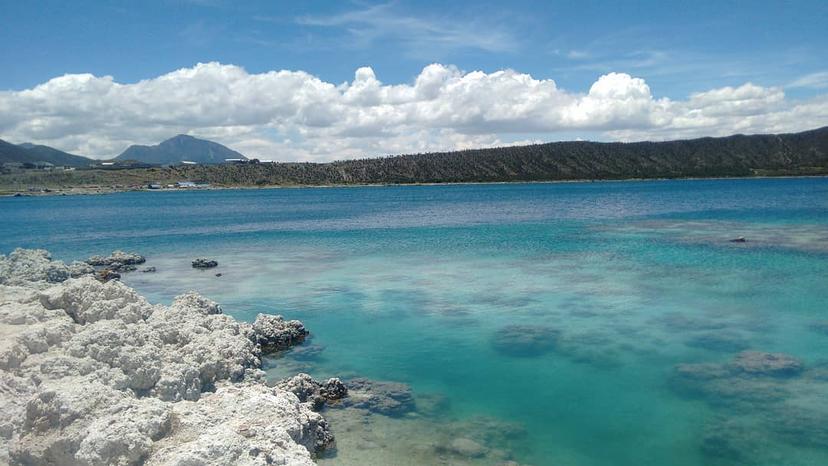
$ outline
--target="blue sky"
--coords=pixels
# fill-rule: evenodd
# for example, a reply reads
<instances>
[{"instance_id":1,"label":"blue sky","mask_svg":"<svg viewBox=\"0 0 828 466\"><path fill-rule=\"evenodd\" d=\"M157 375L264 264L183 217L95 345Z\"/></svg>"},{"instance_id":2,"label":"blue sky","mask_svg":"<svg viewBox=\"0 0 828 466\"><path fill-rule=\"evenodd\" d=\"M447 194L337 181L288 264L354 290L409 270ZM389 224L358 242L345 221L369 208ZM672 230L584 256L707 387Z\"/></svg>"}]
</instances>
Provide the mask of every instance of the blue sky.
<instances>
[{"instance_id":1,"label":"blue sky","mask_svg":"<svg viewBox=\"0 0 828 466\"><path fill-rule=\"evenodd\" d=\"M278 70L301 71L329 85L353 83L358 68L369 67L382 86L413 85L426 66L436 63L455 70L457 80L478 69L488 75L508 69L539 82L554 81L556 89L573 98L587 94L601 76L619 73L645 81L651 102L665 99L689 105L693 95L730 87L737 90L749 83L755 87L738 94L765 100L765 115L811 102L803 127L825 122L821 98L828 92L828 1L771 2L756 1L638 2L583 1L579 2L514 1L507 2L300 2L199 0L127 1L2 1L3 26L0 30L0 54L7 65L0 75L0 90L12 97L63 75L111 76L114 83L127 85L205 63L239 67L251 77ZM316 132L317 125L303 126L275 111L258 121L246 114L225 121L189 122L173 129L227 141L259 155L274 150L292 159L328 159L337 156L373 155L400 150L438 149L536 140L661 138L713 134L720 131L688 131L699 125L677 126L692 110L679 114L671 108L670 125L650 107L645 125L637 114L616 115L615 119L585 122L568 114L547 125L532 124L544 109L533 109L522 121L503 117L502 109L484 109L472 129L463 117L422 123L401 119L396 133L424 130L433 145L417 146L393 139L394 128L376 128L358 137L354 128ZM42 109L32 112L27 121L0 122L0 137L35 139L77 151L91 151L109 155L128 142L147 142L166 133L159 123L142 133L117 133L83 145L80 141L94 133L92 128L79 128L80 122L60 121L64 131L43 131L35 120L72 119L63 113L44 115ZM778 114L772 123L753 124L745 129L784 129ZM535 97L530 91L514 101L516 106ZM759 104L747 102L732 117ZM543 105L569 105L556 97ZM329 149L308 142L323 138ZM448 121L464 120L464 124L444 125ZM382 137L391 142L383 151ZM185 79L176 86L194 85ZM399 103L383 101L373 107Z\"/></svg>"}]
</instances>

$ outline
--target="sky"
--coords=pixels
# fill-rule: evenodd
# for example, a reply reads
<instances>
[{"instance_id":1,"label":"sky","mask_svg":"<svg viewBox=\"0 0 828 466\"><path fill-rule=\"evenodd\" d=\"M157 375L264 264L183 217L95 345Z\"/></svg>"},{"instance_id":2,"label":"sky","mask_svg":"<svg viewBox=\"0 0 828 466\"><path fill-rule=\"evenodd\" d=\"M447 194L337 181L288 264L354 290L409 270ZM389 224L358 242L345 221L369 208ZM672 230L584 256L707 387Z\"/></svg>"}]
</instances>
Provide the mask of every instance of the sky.
<instances>
[{"instance_id":1,"label":"sky","mask_svg":"<svg viewBox=\"0 0 828 466\"><path fill-rule=\"evenodd\" d=\"M0 138L14 143L33 142L96 158L114 157L131 144L154 144L180 133L217 141L252 157L291 161L316 161L578 139L608 141L658 140L736 134L792 132L828 126L828 3L824 1L524 1L248 1L214 0L76 1L0 0Z\"/></svg>"}]
</instances>

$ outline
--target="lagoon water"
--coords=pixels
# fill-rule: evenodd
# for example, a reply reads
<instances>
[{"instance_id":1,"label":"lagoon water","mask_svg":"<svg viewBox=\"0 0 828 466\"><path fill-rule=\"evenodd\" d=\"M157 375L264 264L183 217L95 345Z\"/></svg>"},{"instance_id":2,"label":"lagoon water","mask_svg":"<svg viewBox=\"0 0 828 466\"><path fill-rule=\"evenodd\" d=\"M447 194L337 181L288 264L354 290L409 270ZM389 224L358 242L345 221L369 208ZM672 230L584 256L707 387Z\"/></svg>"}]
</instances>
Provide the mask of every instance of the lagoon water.
<instances>
[{"instance_id":1,"label":"lagoon water","mask_svg":"<svg viewBox=\"0 0 828 466\"><path fill-rule=\"evenodd\" d=\"M298 350L267 362L271 379L304 370L317 377L356 376L409 383L417 400L418 411L394 418L375 414L357 418L329 409L339 448L321 464L497 464L506 460L535 465L828 465L828 178L284 189L125 193L101 196L0 198L0 253L19 247L41 247L66 261L122 249L143 253L158 272L126 274L124 281L155 302L166 302L192 288L221 303L226 313L251 321L258 312L274 312L304 321L313 338ZM804 369L782 374L736 374L733 360L743 350L785 353L800 360ZM219 260L219 268L205 272L192 269L188 262L199 255ZM459 453L449 445L461 437L483 447ZM729 242L742 235L746 243Z\"/></svg>"}]
</instances>

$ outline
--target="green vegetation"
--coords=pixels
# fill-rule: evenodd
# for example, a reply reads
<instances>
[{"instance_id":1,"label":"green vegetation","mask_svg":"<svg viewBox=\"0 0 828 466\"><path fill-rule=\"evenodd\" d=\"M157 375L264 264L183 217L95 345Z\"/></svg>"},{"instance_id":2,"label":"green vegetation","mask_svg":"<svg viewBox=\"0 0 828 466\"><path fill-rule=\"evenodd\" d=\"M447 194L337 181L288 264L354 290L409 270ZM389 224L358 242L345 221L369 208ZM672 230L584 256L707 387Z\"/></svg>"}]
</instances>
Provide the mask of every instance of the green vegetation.
<instances>
[{"instance_id":1,"label":"green vegetation","mask_svg":"<svg viewBox=\"0 0 828 466\"><path fill-rule=\"evenodd\" d=\"M788 175L828 175L828 127L795 134L738 136L663 142L616 143L564 142L524 146L341 161L328 163L253 163L233 165L204 165L122 170L79 170L68 172L46 172L34 171L0 176L0 190L12 191L34 186L58 189L81 186L145 185L149 182L167 184L182 180L197 180L220 186L274 186L409 183L490 182L545 181L590 179L599 180L648 178L783 176Z\"/></svg>"}]
</instances>

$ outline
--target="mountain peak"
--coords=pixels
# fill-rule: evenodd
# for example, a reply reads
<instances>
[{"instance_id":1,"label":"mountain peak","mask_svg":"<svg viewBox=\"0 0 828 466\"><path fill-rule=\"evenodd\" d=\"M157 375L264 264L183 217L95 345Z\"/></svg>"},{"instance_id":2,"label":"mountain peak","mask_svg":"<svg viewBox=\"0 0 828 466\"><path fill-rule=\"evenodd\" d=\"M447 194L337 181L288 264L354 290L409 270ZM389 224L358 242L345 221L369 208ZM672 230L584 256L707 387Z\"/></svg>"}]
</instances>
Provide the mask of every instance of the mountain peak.
<instances>
[{"instance_id":1,"label":"mountain peak","mask_svg":"<svg viewBox=\"0 0 828 466\"><path fill-rule=\"evenodd\" d=\"M225 159L245 159L245 156L218 143L184 134L178 134L154 146L132 145L115 159L120 160L135 160L151 164L170 165L179 164L184 161L190 161L203 164L217 164L224 163Z\"/></svg>"}]
</instances>

